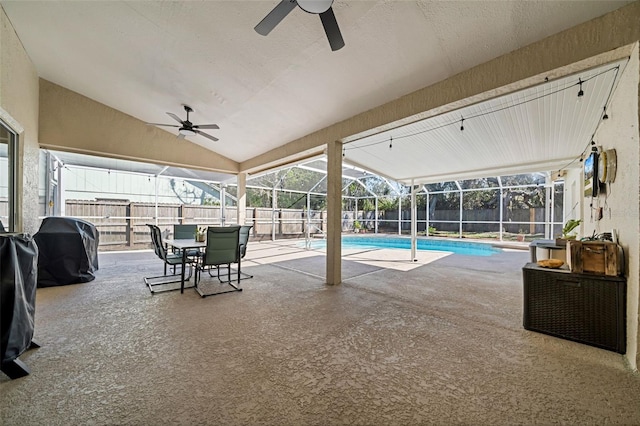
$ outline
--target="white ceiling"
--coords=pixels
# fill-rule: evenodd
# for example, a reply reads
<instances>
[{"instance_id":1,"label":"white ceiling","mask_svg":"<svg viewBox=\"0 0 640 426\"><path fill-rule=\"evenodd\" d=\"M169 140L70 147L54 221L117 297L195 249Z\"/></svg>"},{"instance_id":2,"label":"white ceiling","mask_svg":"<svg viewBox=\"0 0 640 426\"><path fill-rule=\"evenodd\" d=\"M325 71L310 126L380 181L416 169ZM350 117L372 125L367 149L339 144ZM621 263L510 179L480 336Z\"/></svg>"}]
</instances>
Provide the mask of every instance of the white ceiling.
<instances>
[{"instance_id":1,"label":"white ceiling","mask_svg":"<svg viewBox=\"0 0 640 426\"><path fill-rule=\"evenodd\" d=\"M545 83L398 128L361 139L344 146L344 160L404 183L429 183L460 179L543 171L552 171L581 165L577 158L585 151L590 151L592 138L604 115L604 108L626 64L625 60ZM581 86L584 95L577 97Z\"/></svg>"},{"instance_id":2,"label":"white ceiling","mask_svg":"<svg viewBox=\"0 0 640 426\"><path fill-rule=\"evenodd\" d=\"M279 1L5 1L1 3L41 77L147 122L172 123L166 112L183 116L182 103L188 104L196 110L191 116L193 123L218 123L221 129L209 131L221 140L216 143L199 136L188 139L239 162L247 160L291 141L463 71L481 63L618 8L631 1L335 1L333 8L347 46L336 52L331 52L319 18L296 9L265 38L252 29ZM537 155L533 152L496 150L494 154L478 153L479 167L464 165L467 169L479 168L505 154L507 165L518 155ZM453 161L441 164L436 173L443 174L461 168ZM435 173L415 170L422 164L416 159L409 163L414 177ZM543 155L566 157L568 152L557 150ZM383 170L379 161L372 158L370 168ZM469 148L450 139L451 149ZM358 156L357 162L366 166L368 160ZM405 156L388 160L406 161ZM481 125L491 126L487 118ZM469 122L469 134L475 131ZM520 137L522 133L504 136Z\"/></svg>"}]
</instances>

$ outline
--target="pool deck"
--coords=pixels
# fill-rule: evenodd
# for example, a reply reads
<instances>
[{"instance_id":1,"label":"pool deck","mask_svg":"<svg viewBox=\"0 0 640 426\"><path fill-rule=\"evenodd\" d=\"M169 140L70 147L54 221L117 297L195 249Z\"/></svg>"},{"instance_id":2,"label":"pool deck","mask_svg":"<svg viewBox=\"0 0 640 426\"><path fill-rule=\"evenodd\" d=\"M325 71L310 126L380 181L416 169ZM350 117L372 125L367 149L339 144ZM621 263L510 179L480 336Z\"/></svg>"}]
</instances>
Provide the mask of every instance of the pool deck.
<instances>
[{"instance_id":1,"label":"pool deck","mask_svg":"<svg viewBox=\"0 0 640 426\"><path fill-rule=\"evenodd\" d=\"M507 249L488 257L421 251L413 262L407 249L345 250L342 257L342 285L328 286L324 280L326 257L322 250L306 250L293 240L250 242L242 270L255 276L242 282L243 291L203 299L192 289L150 295L142 277L160 275L164 267L152 251L102 252L94 282L37 289L35 338L42 346L20 356L32 371L30 376L12 381L0 376L0 423L10 425L160 424L293 425L562 424L640 424L640 377L629 370L620 354L525 330L522 326L522 266L530 259L527 251ZM211 279L206 285L219 285Z\"/></svg>"}]
</instances>

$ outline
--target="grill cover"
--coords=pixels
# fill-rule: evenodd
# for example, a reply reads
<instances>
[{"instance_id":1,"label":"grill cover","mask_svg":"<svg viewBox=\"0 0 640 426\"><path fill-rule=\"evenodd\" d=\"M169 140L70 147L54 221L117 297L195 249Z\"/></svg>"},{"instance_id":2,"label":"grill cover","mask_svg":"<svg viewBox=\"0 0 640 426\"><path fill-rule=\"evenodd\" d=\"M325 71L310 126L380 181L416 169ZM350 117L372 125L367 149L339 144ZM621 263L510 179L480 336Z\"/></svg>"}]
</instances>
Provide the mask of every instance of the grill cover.
<instances>
[{"instance_id":1,"label":"grill cover","mask_svg":"<svg viewBox=\"0 0 640 426\"><path fill-rule=\"evenodd\" d=\"M0 284L1 318L0 359L3 364L14 360L29 348L34 332L35 298L36 291L38 250L31 237L25 234L9 234L0 236Z\"/></svg>"},{"instance_id":2,"label":"grill cover","mask_svg":"<svg viewBox=\"0 0 640 426\"><path fill-rule=\"evenodd\" d=\"M39 230L34 237L39 250L38 265L38 287L46 287L87 282L95 279L94 273L98 268L98 254L99 234L94 225L81 219L65 217L50 217L44 219Z\"/></svg>"}]
</instances>

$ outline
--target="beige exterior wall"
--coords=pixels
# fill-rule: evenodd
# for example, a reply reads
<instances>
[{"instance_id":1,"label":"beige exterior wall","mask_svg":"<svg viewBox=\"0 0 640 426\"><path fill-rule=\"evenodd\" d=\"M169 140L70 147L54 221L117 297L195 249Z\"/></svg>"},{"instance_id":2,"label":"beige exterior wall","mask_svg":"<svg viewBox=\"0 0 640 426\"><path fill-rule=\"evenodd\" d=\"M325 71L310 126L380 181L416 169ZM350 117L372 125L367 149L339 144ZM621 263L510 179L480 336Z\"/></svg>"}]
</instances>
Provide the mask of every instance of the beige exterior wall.
<instances>
[{"instance_id":1,"label":"beige exterior wall","mask_svg":"<svg viewBox=\"0 0 640 426\"><path fill-rule=\"evenodd\" d=\"M39 95L37 71L31 62L5 13L1 9L0 19L0 118L18 134L18 152L17 183L19 190L17 196L18 214L16 231L34 234L39 228L38 212L38 177L39 169L38 124L38 99Z\"/></svg>"},{"instance_id":2,"label":"beige exterior wall","mask_svg":"<svg viewBox=\"0 0 640 426\"><path fill-rule=\"evenodd\" d=\"M582 198L582 214L583 222L580 233L582 237L617 229L619 241L625 252L627 285L627 358L632 368L637 368L639 348L638 334L640 293L640 139L639 130L640 70L639 49L637 43L607 110L610 119L602 122L596 132L594 140L601 149L616 149L618 161L616 181L608 185L606 194L601 194L596 198ZM583 172L570 174L574 180L567 180L567 187L577 186L583 188ZM603 218L597 221L595 209L603 207Z\"/></svg>"},{"instance_id":3,"label":"beige exterior wall","mask_svg":"<svg viewBox=\"0 0 640 426\"><path fill-rule=\"evenodd\" d=\"M39 138L41 147L44 148L139 161L143 161L166 165L230 173L237 173L240 165L236 162L184 139L178 139L176 135L154 126L148 126L144 122L77 93L45 80L40 79L40 102L39 106L40 120Z\"/></svg>"}]
</instances>

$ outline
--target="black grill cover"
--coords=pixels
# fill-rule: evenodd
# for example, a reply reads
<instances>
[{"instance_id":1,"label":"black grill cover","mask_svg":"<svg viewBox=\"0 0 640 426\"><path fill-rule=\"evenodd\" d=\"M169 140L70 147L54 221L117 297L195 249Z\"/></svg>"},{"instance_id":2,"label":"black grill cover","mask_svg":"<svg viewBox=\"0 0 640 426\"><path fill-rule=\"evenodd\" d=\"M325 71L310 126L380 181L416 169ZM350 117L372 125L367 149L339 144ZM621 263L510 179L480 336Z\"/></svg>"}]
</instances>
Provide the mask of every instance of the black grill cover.
<instances>
[{"instance_id":1,"label":"black grill cover","mask_svg":"<svg viewBox=\"0 0 640 426\"><path fill-rule=\"evenodd\" d=\"M99 233L93 224L80 219L65 217L50 217L44 219L39 230L34 237L39 250L38 267L38 287L46 287L93 281L95 277L93 273L98 269L98 255Z\"/></svg>"},{"instance_id":2,"label":"black grill cover","mask_svg":"<svg viewBox=\"0 0 640 426\"><path fill-rule=\"evenodd\" d=\"M0 359L2 363L12 361L30 347L34 332L35 299L37 278L38 249L30 236L25 234L0 235L0 285L1 317Z\"/></svg>"}]
</instances>

